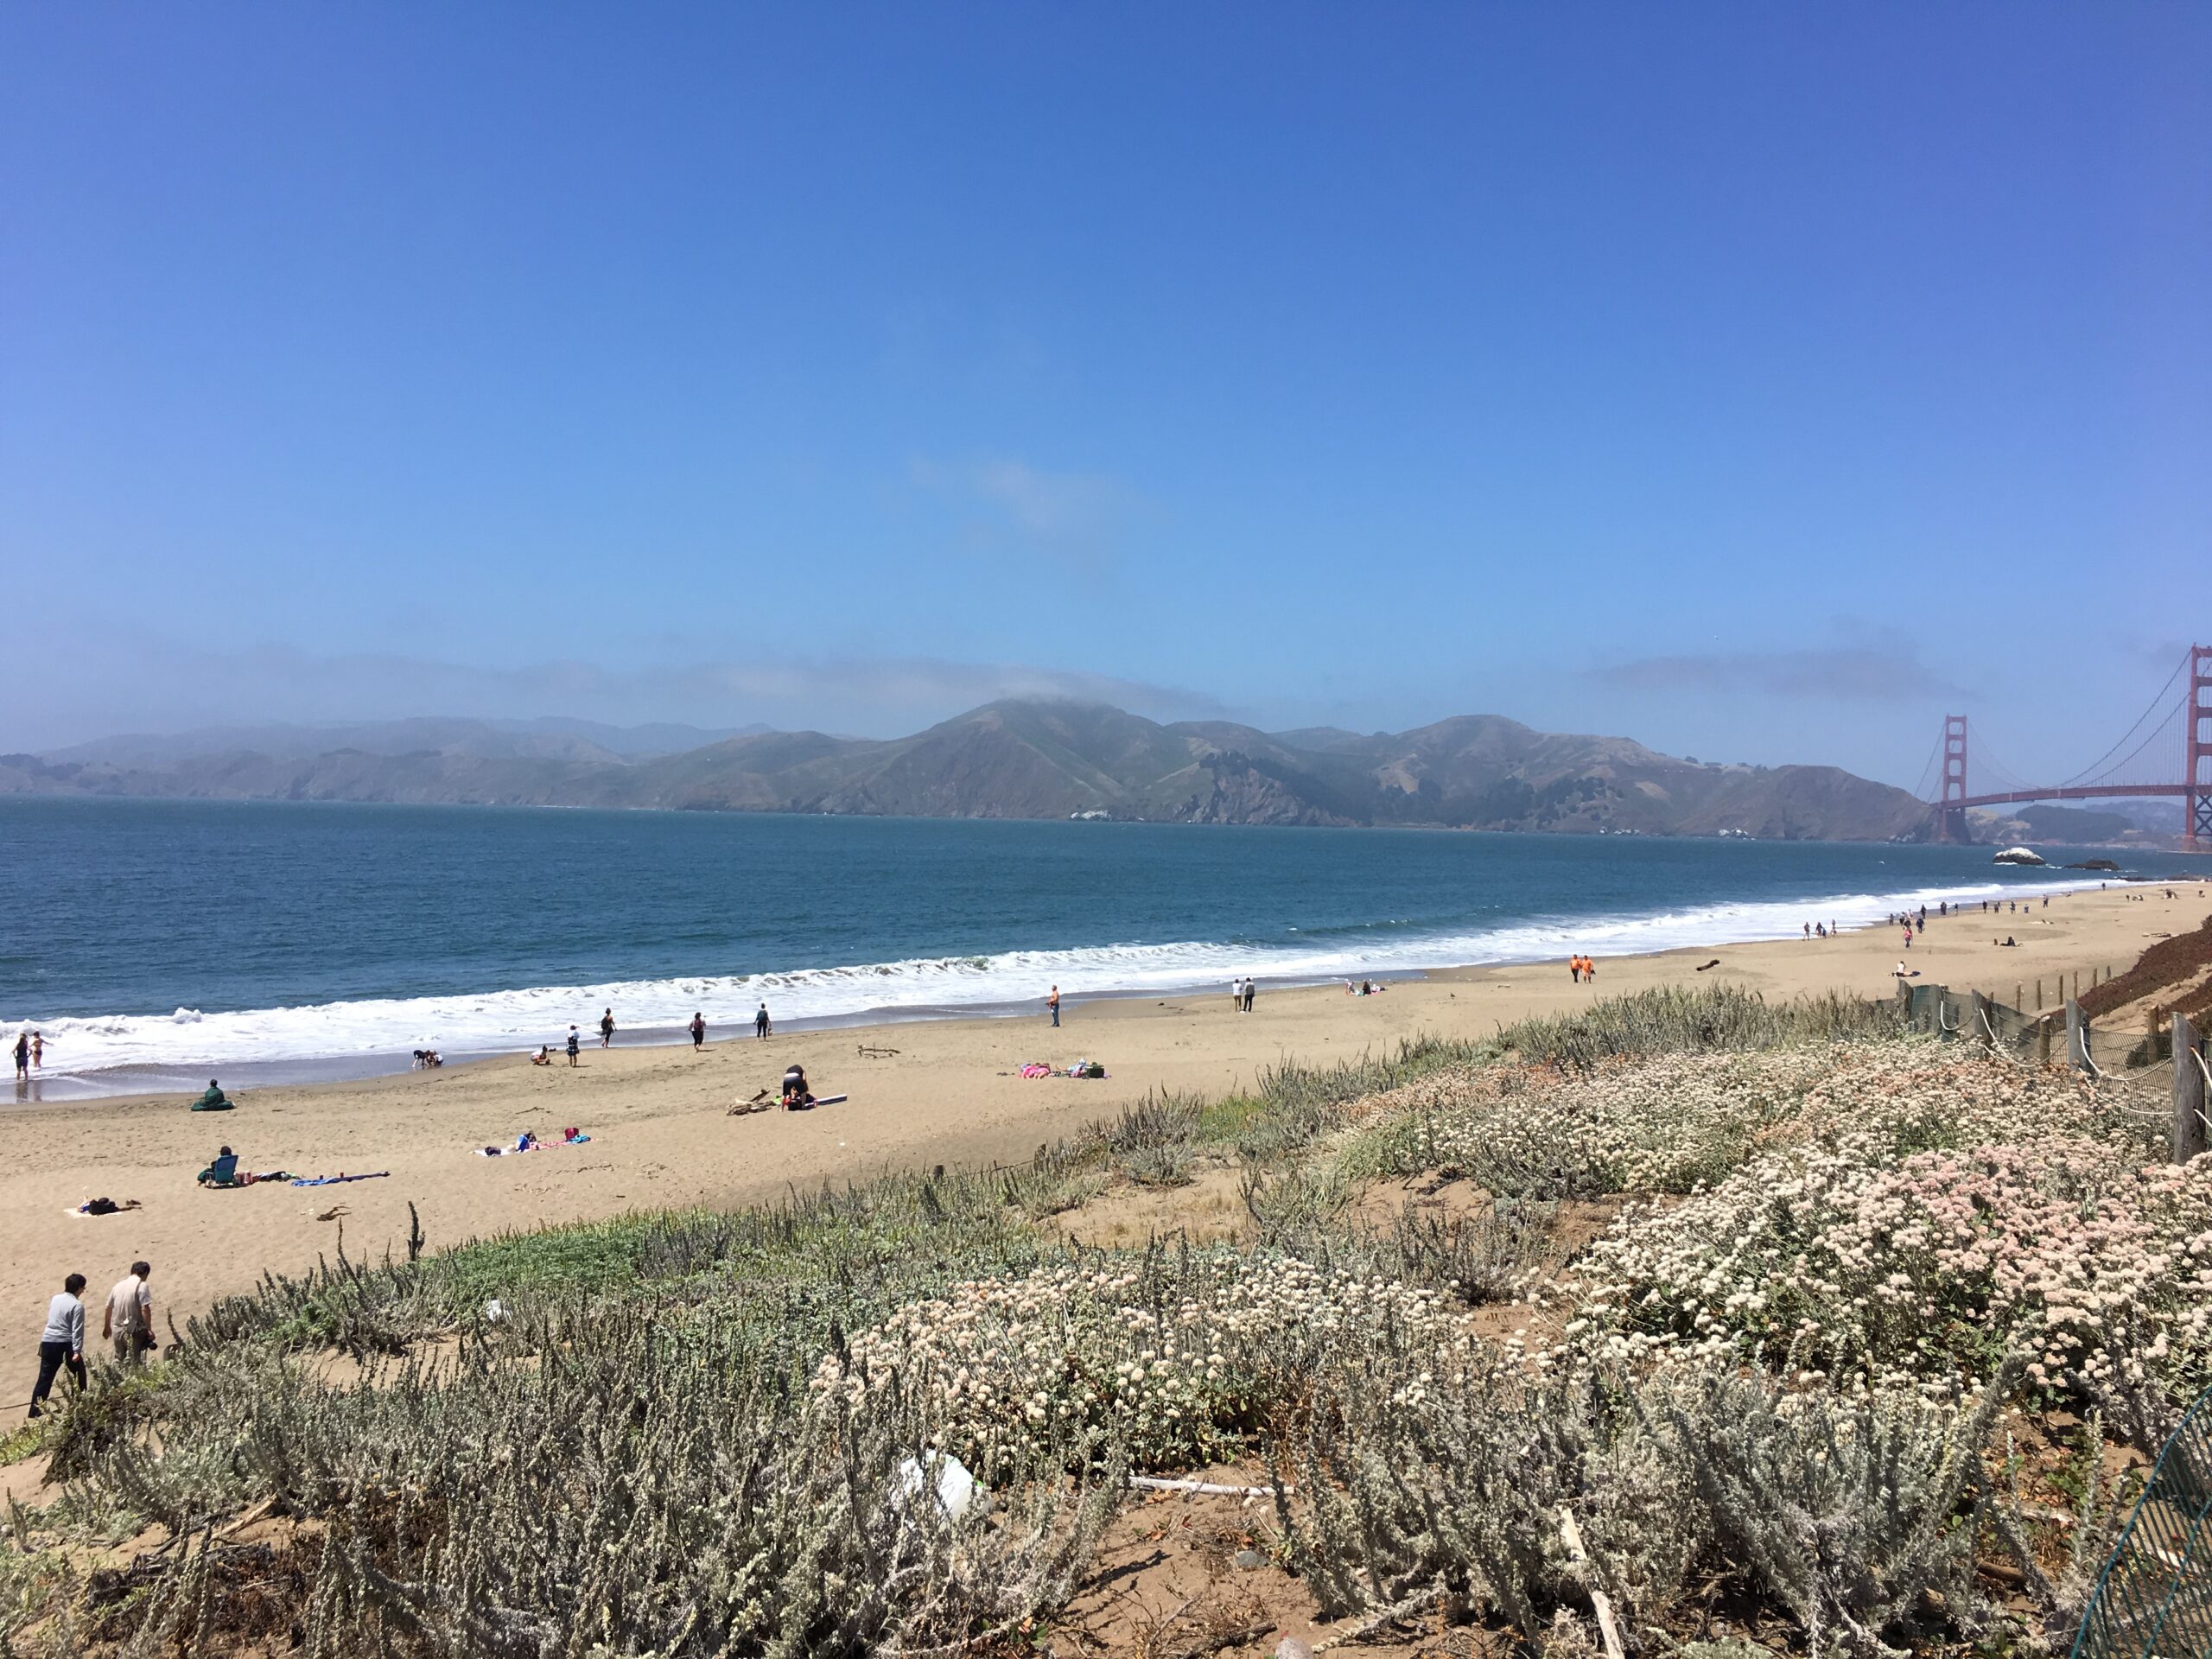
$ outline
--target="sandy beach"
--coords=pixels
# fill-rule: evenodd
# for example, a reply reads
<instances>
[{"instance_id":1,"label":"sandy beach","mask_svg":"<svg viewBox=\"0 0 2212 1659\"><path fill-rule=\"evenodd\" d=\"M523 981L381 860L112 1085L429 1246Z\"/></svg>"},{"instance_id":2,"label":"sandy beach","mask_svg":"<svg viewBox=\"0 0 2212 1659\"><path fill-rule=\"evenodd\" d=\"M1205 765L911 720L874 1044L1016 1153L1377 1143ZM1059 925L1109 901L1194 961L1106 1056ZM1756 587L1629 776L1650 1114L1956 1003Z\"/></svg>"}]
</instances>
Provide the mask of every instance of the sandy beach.
<instances>
[{"instance_id":1,"label":"sandy beach","mask_svg":"<svg viewBox=\"0 0 2212 1659\"><path fill-rule=\"evenodd\" d=\"M1226 987L1199 996L1087 1001L1071 986L1059 1031L1043 1015L836 1028L769 1039L715 1032L706 1047L587 1047L578 1066L534 1067L521 1055L357 1083L241 1091L231 1114L191 1115L181 1096L8 1104L10 1153L0 1187L0 1402L18 1414L29 1393L44 1301L69 1270L86 1274L92 1309L136 1256L149 1260L160 1324L254 1284L264 1272L298 1274L343 1243L355 1257L402 1249L412 1202L433 1249L505 1230L661 1206L743 1204L893 1166L1014 1160L1159 1087L1223 1095L1285 1058L1324 1063L1416 1035L1488 1036L1503 1023L1651 986L1736 983L1777 998L1833 988L1872 996L1891 995L1902 941L1896 929L1873 928L1834 938L1717 947L1602 961L1595 988L1571 984L1564 963L1450 970L1363 998L1329 987L1263 993L1249 1016L1233 1011ZM1933 918L1909 957L1924 981L2033 1003L2037 980L2052 1000L2058 976L2124 970L2149 943L2200 924L2212 899L2196 883L2075 893L2018 912ZM317 1175L388 1170L385 1178L334 1186L200 1191L194 1176L225 1142L248 1168ZM848 1103L806 1114L728 1115L731 1104L776 1083L796 1059L821 1094L849 1093ZM474 1149L575 1125L592 1136L588 1145L487 1160ZM1108 1080L1022 1079L1025 1061L1065 1065L1080 1058L1103 1062ZM84 1219L65 1212L92 1195L143 1201L136 1211Z\"/></svg>"}]
</instances>

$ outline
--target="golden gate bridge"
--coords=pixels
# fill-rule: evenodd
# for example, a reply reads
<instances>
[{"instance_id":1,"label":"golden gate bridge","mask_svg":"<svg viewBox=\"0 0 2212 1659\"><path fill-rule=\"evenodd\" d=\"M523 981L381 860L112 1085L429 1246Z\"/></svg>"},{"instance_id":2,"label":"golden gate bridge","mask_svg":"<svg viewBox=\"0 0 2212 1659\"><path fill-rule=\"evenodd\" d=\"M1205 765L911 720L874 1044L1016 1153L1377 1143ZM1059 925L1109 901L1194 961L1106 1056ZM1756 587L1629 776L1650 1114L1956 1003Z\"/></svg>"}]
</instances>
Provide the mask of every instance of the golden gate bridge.
<instances>
[{"instance_id":1,"label":"golden gate bridge","mask_svg":"<svg viewBox=\"0 0 2212 1659\"><path fill-rule=\"evenodd\" d=\"M2005 804L2108 798L2180 797L2183 804L2183 849L2191 853L2212 853L2212 646L2191 645L2136 723L2096 761L2062 783L2044 785L2024 782L1979 741L1974 748L1978 782L2002 785L1974 793L1967 781L1968 721L1964 715L1946 715L1940 747L1940 791L1930 797L1928 780L1935 776L1937 754L1931 754L1919 791L1934 814L1938 841L1968 842L1967 809ZM2178 782L2171 771L2176 749L2183 763Z\"/></svg>"}]
</instances>

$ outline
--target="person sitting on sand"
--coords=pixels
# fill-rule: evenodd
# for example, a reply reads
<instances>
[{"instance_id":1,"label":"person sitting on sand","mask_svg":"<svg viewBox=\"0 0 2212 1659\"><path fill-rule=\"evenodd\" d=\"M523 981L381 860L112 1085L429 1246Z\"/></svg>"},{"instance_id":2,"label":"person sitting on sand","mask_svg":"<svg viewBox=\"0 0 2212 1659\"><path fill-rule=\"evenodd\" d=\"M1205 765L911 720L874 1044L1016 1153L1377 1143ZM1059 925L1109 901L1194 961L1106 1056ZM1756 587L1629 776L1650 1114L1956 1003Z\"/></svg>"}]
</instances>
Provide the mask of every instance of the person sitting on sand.
<instances>
[{"instance_id":1,"label":"person sitting on sand","mask_svg":"<svg viewBox=\"0 0 2212 1659\"><path fill-rule=\"evenodd\" d=\"M550 1045L542 1045L536 1053L529 1058L532 1065L549 1066L552 1064L550 1051Z\"/></svg>"},{"instance_id":2,"label":"person sitting on sand","mask_svg":"<svg viewBox=\"0 0 2212 1659\"><path fill-rule=\"evenodd\" d=\"M204 1187L224 1187L249 1185L253 1178L249 1174L241 1179L237 1169L238 1158L231 1147L224 1144L210 1166L200 1172L197 1178L198 1184Z\"/></svg>"},{"instance_id":3,"label":"person sitting on sand","mask_svg":"<svg viewBox=\"0 0 2212 1659\"><path fill-rule=\"evenodd\" d=\"M207 1090L188 1109L194 1112L229 1110L233 1109L233 1103L229 1101L216 1079L211 1078Z\"/></svg>"},{"instance_id":4,"label":"person sitting on sand","mask_svg":"<svg viewBox=\"0 0 2212 1659\"><path fill-rule=\"evenodd\" d=\"M813 1100L803 1066L795 1062L787 1070L782 1080L782 1103L785 1109L805 1109L811 1106Z\"/></svg>"}]
</instances>

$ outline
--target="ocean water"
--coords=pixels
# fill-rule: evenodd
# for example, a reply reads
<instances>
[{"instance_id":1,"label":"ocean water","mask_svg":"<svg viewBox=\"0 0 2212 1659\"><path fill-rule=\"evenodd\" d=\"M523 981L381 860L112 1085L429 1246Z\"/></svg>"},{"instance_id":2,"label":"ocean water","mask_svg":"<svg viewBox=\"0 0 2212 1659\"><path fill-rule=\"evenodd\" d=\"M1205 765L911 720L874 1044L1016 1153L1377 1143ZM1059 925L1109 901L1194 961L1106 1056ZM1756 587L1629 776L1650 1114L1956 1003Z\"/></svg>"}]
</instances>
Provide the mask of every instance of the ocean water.
<instances>
[{"instance_id":1,"label":"ocean water","mask_svg":"<svg viewBox=\"0 0 2212 1659\"><path fill-rule=\"evenodd\" d=\"M1808 920L1859 925L1898 908L2082 886L2082 873L1994 868L1987 849L1060 823L999 823L417 807L0 799L0 1027L36 1026L47 1036L46 1096L196 1085L213 1071L241 1082L364 1075L402 1066L417 1046L454 1058L555 1041L613 1006L626 1040L671 1040L696 1008L726 1034L765 1001L779 1024L1035 1008L1053 983L1068 997L1218 988L1248 972L1269 985L1560 957L1574 949L1605 955L1796 935ZM2144 874L2180 874L2179 859L2144 855Z\"/></svg>"}]
</instances>

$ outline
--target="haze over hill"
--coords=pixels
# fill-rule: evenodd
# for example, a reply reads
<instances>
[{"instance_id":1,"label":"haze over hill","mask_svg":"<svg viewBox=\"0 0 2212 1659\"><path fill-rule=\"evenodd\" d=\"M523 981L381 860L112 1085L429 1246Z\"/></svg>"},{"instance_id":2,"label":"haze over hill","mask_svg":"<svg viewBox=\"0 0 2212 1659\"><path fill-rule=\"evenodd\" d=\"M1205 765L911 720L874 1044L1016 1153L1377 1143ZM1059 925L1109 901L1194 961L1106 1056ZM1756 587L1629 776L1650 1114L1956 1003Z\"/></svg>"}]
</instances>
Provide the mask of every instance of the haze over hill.
<instances>
[{"instance_id":1,"label":"haze over hill","mask_svg":"<svg viewBox=\"0 0 2212 1659\"><path fill-rule=\"evenodd\" d=\"M880 741L759 729L718 737L683 727L628 730L575 721L499 722L428 720L317 730L288 728L106 740L40 755L0 755L0 792L172 798L569 806L1044 819L1077 815L1191 823L1334 825L1413 824L1487 829L1659 834L1741 832L1766 839L1885 839L1922 832L1927 809L1907 792L1827 766L1729 766L1662 755L1626 738L1547 734L1497 715L1461 716L1395 734L1312 728L1272 734L1228 721L1157 722L1101 703L1011 700L988 704L904 738Z\"/></svg>"}]
</instances>

